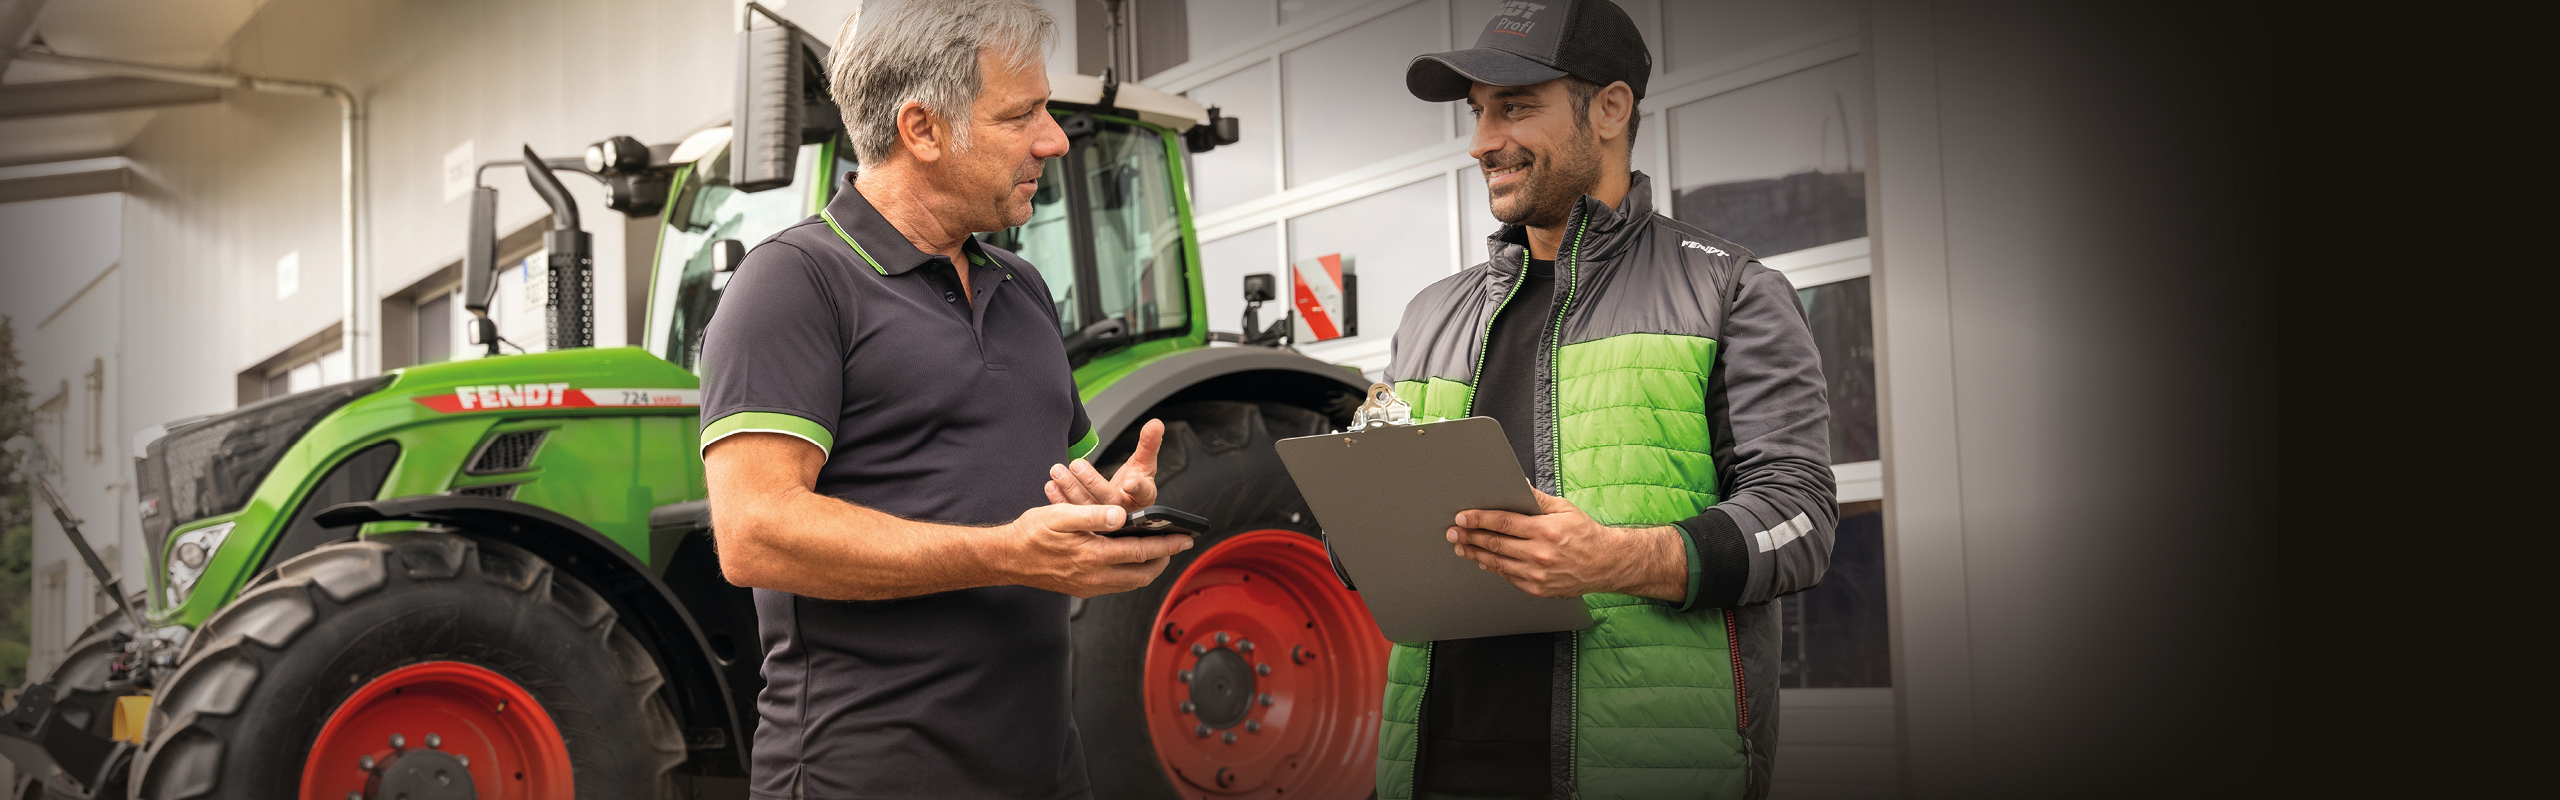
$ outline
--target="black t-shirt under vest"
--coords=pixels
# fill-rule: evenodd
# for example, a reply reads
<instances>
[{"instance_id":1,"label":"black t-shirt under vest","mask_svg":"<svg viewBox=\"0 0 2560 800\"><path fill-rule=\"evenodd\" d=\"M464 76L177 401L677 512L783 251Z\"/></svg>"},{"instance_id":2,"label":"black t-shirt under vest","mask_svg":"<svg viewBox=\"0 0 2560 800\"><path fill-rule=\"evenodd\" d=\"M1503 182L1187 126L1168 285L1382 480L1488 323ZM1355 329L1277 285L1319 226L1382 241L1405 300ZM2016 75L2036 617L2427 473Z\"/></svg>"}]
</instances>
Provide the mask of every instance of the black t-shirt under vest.
<instances>
[{"instance_id":1,"label":"black t-shirt under vest","mask_svg":"<svg viewBox=\"0 0 2560 800\"><path fill-rule=\"evenodd\" d=\"M1549 786L1555 634L1539 633L1437 642L1434 647L1420 730L1425 739L1416 782L1421 788L1444 792L1544 799ZM1535 475L1534 374L1552 322L1554 261L1524 259L1527 267L1518 291L1500 310L1484 348L1483 370L1476 380L1474 414L1499 421L1526 474Z\"/></svg>"}]
</instances>

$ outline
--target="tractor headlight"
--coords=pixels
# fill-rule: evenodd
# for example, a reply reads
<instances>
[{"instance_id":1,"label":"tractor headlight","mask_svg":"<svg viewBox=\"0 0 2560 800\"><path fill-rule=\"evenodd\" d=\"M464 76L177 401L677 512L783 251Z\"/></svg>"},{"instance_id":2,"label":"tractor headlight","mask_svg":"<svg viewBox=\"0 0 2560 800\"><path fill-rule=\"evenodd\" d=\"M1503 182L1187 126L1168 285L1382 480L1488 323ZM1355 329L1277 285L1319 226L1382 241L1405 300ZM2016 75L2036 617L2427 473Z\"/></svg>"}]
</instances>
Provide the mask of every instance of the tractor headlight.
<instances>
[{"instance_id":1,"label":"tractor headlight","mask_svg":"<svg viewBox=\"0 0 2560 800\"><path fill-rule=\"evenodd\" d=\"M227 522L182 533L176 537L166 565L169 588L173 605L183 600L203 573L211 558L237 524Z\"/></svg>"}]
</instances>

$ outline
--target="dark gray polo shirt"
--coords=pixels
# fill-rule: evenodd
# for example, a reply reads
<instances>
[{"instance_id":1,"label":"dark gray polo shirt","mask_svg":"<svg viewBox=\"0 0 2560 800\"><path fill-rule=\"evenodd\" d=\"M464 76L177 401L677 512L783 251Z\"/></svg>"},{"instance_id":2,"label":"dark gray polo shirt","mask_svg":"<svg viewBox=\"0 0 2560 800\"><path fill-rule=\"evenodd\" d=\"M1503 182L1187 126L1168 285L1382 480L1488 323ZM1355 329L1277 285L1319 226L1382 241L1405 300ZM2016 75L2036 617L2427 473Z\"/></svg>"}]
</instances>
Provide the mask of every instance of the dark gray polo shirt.
<instances>
[{"instance_id":1,"label":"dark gray polo shirt","mask_svg":"<svg viewBox=\"0 0 2560 800\"><path fill-rule=\"evenodd\" d=\"M849 183L824 210L757 245L738 268L707 328L702 352L704 445L740 431L775 431L809 440L829 453L815 491L900 517L965 525L999 525L1045 502L1046 469L1090 445L1089 423L1078 398L1049 293L1038 270L1009 252L969 243L973 294L965 298L950 261L911 246ZM1090 792L1069 703L1067 596L1007 585L880 602L828 601L761 589L754 591L765 658L751 787L756 798L1082 798Z\"/></svg>"}]
</instances>

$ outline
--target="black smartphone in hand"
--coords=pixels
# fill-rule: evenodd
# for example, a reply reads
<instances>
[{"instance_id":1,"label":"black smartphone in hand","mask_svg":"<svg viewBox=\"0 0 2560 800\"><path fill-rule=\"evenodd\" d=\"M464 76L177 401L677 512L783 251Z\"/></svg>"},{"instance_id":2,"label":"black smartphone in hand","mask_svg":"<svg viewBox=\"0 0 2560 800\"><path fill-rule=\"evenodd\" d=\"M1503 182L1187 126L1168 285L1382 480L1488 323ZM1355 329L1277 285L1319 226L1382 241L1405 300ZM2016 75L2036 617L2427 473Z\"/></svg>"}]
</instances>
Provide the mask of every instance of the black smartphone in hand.
<instances>
[{"instance_id":1,"label":"black smartphone in hand","mask_svg":"<svg viewBox=\"0 0 2560 800\"><path fill-rule=\"evenodd\" d=\"M1157 505L1147 507L1129 515L1124 527L1115 531L1106 532L1101 535L1116 537L1149 536L1171 534L1186 534L1196 538L1204 535L1209 526L1208 520L1197 515L1167 506Z\"/></svg>"}]
</instances>

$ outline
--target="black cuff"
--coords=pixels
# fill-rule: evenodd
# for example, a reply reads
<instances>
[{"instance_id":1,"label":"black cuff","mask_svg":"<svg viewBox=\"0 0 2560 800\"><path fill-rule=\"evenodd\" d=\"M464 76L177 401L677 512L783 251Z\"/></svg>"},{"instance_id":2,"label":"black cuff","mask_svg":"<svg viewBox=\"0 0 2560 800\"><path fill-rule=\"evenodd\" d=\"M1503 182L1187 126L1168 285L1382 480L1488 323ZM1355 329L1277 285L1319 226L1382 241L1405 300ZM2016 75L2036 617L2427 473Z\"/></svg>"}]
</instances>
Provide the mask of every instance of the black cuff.
<instances>
[{"instance_id":1,"label":"black cuff","mask_svg":"<svg viewBox=\"0 0 2560 800\"><path fill-rule=\"evenodd\" d=\"M1694 589L1693 608L1731 608L1737 602L1748 579L1749 559L1745 536L1731 516L1720 508L1712 507L1693 517L1675 524L1690 538L1699 561L1697 575L1702 584Z\"/></svg>"}]
</instances>

